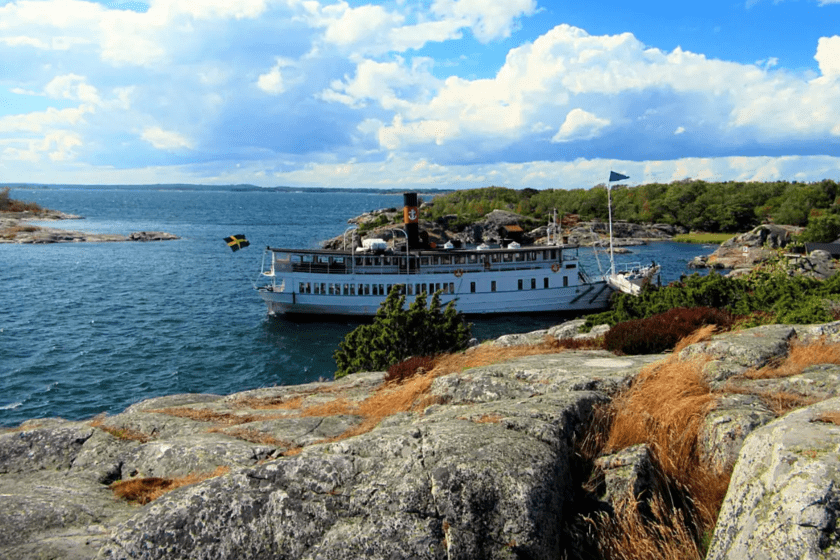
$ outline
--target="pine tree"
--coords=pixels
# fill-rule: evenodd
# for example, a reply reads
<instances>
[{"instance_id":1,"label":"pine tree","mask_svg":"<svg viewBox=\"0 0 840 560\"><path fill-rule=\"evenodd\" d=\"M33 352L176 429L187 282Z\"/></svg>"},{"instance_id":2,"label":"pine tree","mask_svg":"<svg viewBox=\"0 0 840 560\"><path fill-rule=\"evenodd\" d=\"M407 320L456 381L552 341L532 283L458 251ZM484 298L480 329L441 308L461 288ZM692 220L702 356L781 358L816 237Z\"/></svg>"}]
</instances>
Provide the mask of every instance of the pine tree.
<instances>
[{"instance_id":1,"label":"pine tree","mask_svg":"<svg viewBox=\"0 0 840 560\"><path fill-rule=\"evenodd\" d=\"M471 337L470 327L451 302L441 311L440 292L433 294L427 305L427 294L422 291L406 309L403 285L396 285L378 309L373 324L362 325L347 334L334 354L337 368L335 378L362 371L381 371L412 356L428 356L465 349Z\"/></svg>"}]
</instances>

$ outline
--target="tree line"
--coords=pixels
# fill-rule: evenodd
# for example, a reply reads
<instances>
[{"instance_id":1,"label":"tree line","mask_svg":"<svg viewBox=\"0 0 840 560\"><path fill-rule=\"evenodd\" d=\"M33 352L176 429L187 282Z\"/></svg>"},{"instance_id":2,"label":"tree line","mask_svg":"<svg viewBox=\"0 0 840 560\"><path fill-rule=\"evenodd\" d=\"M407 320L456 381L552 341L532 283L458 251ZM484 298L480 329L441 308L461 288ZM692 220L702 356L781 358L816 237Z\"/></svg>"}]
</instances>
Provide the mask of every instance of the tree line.
<instances>
[{"instance_id":1,"label":"tree line","mask_svg":"<svg viewBox=\"0 0 840 560\"><path fill-rule=\"evenodd\" d=\"M611 194L614 219L637 223L661 223L685 227L693 231L716 233L737 233L747 231L763 223L807 226L813 222L836 229L840 234L840 188L837 182L827 179L812 183L782 181L770 182L708 182L700 180L684 180L666 184L652 183L631 187L613 184ZM456 224L465 224L479 220L486 214L496 209L513 211L544 223L556 208L558 213L578 215L584 221L608 219L607 188L602 184L590 189L574 189L518 190L496 186L484 188L458 191L437 197L423 211L423 218L434 220L450 215L457 215Z\"/></svg>"}]
</instances>

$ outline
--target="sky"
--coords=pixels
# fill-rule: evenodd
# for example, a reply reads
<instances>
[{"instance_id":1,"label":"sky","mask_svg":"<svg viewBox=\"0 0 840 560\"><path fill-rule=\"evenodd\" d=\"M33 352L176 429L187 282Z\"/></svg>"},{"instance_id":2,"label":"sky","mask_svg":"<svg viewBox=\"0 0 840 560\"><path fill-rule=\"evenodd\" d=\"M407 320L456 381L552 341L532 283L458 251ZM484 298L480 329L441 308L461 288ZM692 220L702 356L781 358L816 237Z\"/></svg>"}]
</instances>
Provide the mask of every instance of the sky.
<instances>
[{"instance_id":1,"label":"sky","mask_svg":"<svg viewBox=\"0 0 840 560\"><path fill-rule=\"evenodd\" d=\"M353 0L0 0L0 183L97 184L252 184L261 186L455 189L500 186L512 188L586 188L606 182L612 169L630 177L626 185L700 178L708 181L840 180L840 0L708 0L701 2L602 0L402 0L375 2Z\"/></svg>"}]
</instances>

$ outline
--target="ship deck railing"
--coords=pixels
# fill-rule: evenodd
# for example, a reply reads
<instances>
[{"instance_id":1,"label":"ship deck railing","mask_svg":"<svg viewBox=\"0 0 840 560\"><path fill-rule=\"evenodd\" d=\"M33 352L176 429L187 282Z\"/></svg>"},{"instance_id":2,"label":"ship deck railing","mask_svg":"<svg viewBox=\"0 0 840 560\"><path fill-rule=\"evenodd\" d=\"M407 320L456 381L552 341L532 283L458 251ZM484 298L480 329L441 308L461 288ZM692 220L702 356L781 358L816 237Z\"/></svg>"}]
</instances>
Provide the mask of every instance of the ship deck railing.
<instances>
[{"instance_id":1,"label":"ship deck railing","mask_svg":"<svg viewBox=\"0 0 840 560\"><path fill-rule=\"evenodd\" d=\"M293 263L286 261L275 261L274 267L275 273L291 272L300 273L345 275L350 274L375 275L396 274L463 274L490 271L542 270L551 272L553 263L558 265L558 272L563 269L563 265L546 261L502 263L479 263L456 265L432 265L410 266L401 265L395 266L354 265L340 264L305 263ZM576 265L569 268L577 269Z\"/></svg>"},{"instance_id":2,"label":"ship deck railing","mask_svg":"<svg viewBox=\"0 0 840 560\"><path fill-rule=\"evenodd\" d=\"M575 254L568 253L557 247L546 247L538 249L456 253L434 255L424 254L369 254L333 253L308 250L302 251L271 249L274 253L273 264L275 273L295 272L299 273L344 275L353 273L362 275L409 274L460 274L486 271L543 270L550 269L557 273L563 268L570 269L577 268Z\"/></svg>"}]
</instances>

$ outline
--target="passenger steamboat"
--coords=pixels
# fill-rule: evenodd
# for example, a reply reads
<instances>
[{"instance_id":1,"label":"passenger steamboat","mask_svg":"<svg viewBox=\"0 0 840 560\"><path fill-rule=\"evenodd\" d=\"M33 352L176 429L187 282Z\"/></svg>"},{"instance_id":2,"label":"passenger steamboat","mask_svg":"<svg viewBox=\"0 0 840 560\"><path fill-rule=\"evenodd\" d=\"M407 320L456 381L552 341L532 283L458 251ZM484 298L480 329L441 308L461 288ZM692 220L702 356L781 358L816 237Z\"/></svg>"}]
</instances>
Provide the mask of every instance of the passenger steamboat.
<instances>
[{"instance_id":1,"label":"passenger steamboat","mask_svg":"<svg viewBox=\"0 0 840 560\"><path fill-rule=\"evenodd\" d=\"M440 299L443 306L452 301L461 313L473 315L563 311L590 312L605 309L613 289L605 277L590 277L579 263L577 246L564 244L556 219L549 223L548 244L524 246L512 241L505 246L455 248L449 243L440 249L423 242L420 237L418 198L416 193L404 193L404 224L405 244L390 249L384 241L365 239L362 246L342 250L266 248L261 275L263 285L257 286L258 292L265 301L270 315L292 314L309 315L373 316L393 286L400 285L410 303L415 295L441 292Z\"/></svg>"}]
</instances>

